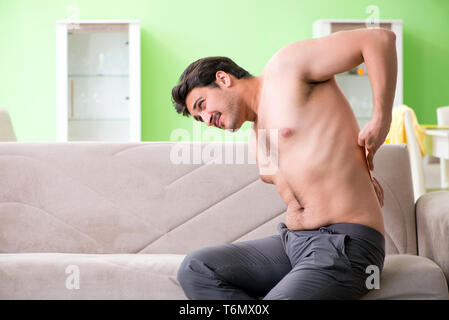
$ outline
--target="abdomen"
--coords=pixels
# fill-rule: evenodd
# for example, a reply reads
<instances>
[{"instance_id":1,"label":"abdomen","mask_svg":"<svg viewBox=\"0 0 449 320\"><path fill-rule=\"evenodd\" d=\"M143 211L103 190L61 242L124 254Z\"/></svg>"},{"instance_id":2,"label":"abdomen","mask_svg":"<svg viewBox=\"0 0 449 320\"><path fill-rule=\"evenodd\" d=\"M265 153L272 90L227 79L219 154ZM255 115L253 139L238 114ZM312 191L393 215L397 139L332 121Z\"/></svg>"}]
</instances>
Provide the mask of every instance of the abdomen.
<instances>
[{"instance_id":1,"label":"abdomen","mask_svg":"<svg viewBox=\"0 0 449 320\"><path fill-rule=\"evenodd\" d=\"M324 85L319 85L314 89L307 104L301 108L302 118L293 130L293 134L287 139L280 138L279 151L279 166L292 190L300 199L304 209L304 213L301 218L304 226L310 227L339 222L355 222L367 225L379 229L383 225L380 207L370 179L363 148L357 144L359 130L357 122L349 104L334 80Z\"/></svg>"}]
</instances>

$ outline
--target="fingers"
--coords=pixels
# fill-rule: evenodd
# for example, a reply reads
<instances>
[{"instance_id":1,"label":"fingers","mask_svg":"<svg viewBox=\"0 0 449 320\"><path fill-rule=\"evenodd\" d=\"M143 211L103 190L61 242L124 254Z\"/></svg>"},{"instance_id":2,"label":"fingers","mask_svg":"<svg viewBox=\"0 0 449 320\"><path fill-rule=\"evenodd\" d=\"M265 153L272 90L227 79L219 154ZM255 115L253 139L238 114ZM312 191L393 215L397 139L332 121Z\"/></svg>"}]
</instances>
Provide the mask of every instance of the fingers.
<instances>
[{"instance_id":1,"label":"fingers","mask_svg":"<svg viewBox=\"0 0 449 320\"><path fill-rule=\"evenodd\" d=\"M366 147L366 155L369 166L369 168L372 172L374 169L374 156L376 152L378 147L373 144L371 144Z\"/></svg>"},{"instance_id":2,"label":"fingers","mask_svg":"<svg viewBox=\"0 0 449 320\"><path fill-rule=\"evenodd\" d=\"M372 182L375 189L376 193L377 196L381 207L385 206L384 205L384 194L383 189L380 184L375 177L372 177Z\"/></svg>"},{"instance_id":3,"label":"fingers","mask_svg":"<svg viewBox=\"0 0 449 320\"><path fill-rule=\"evenodd\" d=\"M376 179L377 184L379 185L379 189L380 189L382 195L382 199L384 199L384 192L382 187L378 181Z\"/></svg>"},{"instance_id":4,"label":"fingers","mask_svg":"<svg viewBox=\"0 0 449 320\"><path fill-rule=\"evenodd\" d=\"M373 153L370 151L367 156L368 164L369 164L369 168L372 172L374 170L373 157Z\"/></svg>"},{"instance_id":5,"label":"fingers","mask_svg":"<svg viewBox=\"0 0 449 320\"><path fill-rule=\"evenodd\" d=\"M365 141L363 137L362 138L360 134L358 137L358 145L362 147L366 146L365 145Z\"/></svg>"},{"instance_id":6,"label":"fingers","mask_svg":"<svg viewBox=\"0 0 449 320\"><path fill-rule=\"evenodd\" d=\"M374 168L373 161L373 154L369 149L365 149L365 155L368 167L368 168L371 172Z\"/></svg>"},{"instance_id":7,"label":"fingers","mask_svg":"<svg viewBox=\"0 0 449 320\"><path fill-rule=\"evenodd\" d=\"M366 128L364 128L359 132L358 137L358 145L362 147L365 147L366 143Z\"/></svg>"},{"instance_id":8,"label":"fingers","mask_svg":"<svg viewBox=\"0 0 449 320\"><path fill-rule=\"evenodd\" d=\"M372 142L371 141L367 141L362 132L361 132L358 137L358 145L362 147L365 147L365 155L367 159L368 165L368 167L371 171L374 170L373 158L374 156L374 146Z\"/></svg>"},{"instance_id":9,"label":"fingers","mask_svg":"<svg viewBox=\"0 0 449 320\"><path fill-rule=\"evenodd\" d=\"M379 192L382 197L382 199L384 198L384 194L383 189L379 182L374 178L376 177L372 177L375 184L378 186Z\"/></svg>"},{"instance_id":10,"label":"fingers","mask_svg":"<svg viewBox=\"0 0 449 320\"><path fill-rule=\"evenodd\" d=\"M375 187L377 195L377 196L379 203L380 207L383 207L384 205L383 197L382 196L380 193L380 191L376 188Z\"/></svg>"}]
</instances>

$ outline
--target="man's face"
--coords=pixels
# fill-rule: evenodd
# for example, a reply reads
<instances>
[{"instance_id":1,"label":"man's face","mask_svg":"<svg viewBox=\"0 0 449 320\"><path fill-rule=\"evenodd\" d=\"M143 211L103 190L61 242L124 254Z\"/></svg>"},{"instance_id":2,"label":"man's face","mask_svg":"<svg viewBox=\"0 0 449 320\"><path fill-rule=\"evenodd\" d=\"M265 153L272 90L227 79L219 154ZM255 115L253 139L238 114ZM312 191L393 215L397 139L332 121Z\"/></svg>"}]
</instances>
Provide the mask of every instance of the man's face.
<instances>
[{"instance_id":1,"label":"man's face","mask_svg":"<svg viewBox=\"0 0 449 320\"><path fill-rule=\"evenodd\" d=\"M202 121L211 126L215 126L222 129L229 129L233 131L239 129L245 121L244 114L238 104L238 98L234 92L226 88L202 87L197 87L190 91L186 98L186 102L187 108L191 115L198 121Z\"/></svg>"}]
</instances>

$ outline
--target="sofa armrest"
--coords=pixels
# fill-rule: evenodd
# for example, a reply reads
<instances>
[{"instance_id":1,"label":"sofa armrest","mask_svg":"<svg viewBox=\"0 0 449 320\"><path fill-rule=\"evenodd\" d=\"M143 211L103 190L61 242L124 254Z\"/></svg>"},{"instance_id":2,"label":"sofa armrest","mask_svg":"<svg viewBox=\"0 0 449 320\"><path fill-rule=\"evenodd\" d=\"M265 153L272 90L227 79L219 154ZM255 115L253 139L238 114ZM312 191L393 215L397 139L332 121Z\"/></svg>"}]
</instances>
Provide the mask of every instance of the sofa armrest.
<instances>
[{"instance_id":1,"label":"sofa armrest","mask_svg":"<svg viewBox=\"0 0 449 320\"><path fill-rule=\"evenodd\" d=\"M426 257L432 260L442 268L448 282L449 280L449 191L438 191L425 194L419 198L416 204L416 218L418 246L418 255Z\"/></svg>"}]
</instances>

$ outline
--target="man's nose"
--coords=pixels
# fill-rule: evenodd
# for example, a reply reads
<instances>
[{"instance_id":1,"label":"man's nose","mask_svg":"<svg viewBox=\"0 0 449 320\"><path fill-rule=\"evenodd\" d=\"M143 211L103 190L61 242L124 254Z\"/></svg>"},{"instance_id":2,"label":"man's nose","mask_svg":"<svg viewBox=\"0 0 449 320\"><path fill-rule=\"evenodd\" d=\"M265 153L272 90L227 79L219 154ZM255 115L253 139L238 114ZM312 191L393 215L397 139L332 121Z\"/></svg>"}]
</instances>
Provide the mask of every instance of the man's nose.
<instances>
[{"instance_id":1,"label":"man's nose","mask_svg":"<svg viewBox=\"0 0 449 320\"><path fill-rule=\"evenodd\" d=\"M208 113L205 110L201 115L202 118L205 123L209 126L213 125L212 121L211 123L212 118L212 114Z\"/></svg>"}]
</instances>

